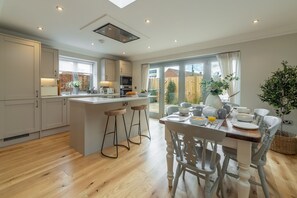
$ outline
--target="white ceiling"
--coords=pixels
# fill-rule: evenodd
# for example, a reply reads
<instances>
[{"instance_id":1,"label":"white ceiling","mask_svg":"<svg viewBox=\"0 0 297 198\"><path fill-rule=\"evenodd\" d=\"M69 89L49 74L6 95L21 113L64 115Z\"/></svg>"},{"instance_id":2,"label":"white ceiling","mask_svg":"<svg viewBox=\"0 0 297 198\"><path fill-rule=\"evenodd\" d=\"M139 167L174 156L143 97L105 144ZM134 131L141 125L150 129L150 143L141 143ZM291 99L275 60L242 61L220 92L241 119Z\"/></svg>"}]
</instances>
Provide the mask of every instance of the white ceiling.
<instances>
[{"instance_id":1,"label":"white ceiling","mask_svg":"<svg viewBox=\"0 0 297 198\"><path fill-rule=\"evenodd\" d=\"M187 0L138 0L124 8L120 9L107 0L0 0L0 28L18 32L36 37L47 43L57 43L66 48L71 48L100 55L108 54L135 59L148 54L154 54L187 46L208 46L205 44L217 41L225 44L297 32L297 0ZM139 40L124 44L95 33L91 31L108 22L110 22L140 37ZM56 10L56 5L60 5L65 9L61 13ZM44 31L37 31L38 26L44 27ZM258 24L251 23L255 19L260 19ZM151 24L145 24L145 19L150 19ZM103 44L98 40L104 39ZM175 38L178 42L174 42Z\"/></svg>"}]
</instances>

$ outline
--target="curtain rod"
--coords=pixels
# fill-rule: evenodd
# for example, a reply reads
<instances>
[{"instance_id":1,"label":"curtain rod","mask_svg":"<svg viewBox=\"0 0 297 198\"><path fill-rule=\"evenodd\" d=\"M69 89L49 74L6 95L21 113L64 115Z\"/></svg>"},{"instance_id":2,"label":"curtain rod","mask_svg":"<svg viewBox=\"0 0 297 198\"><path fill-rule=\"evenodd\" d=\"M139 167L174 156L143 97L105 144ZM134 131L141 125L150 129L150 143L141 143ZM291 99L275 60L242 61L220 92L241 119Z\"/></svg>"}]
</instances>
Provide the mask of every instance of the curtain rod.
<instances>
[{"instance_id":1,"label":"curtain rod","mask_svg":"<svg viewBox=\"0 0 297 198\"><path fill-rule=\"evenodd\" d=\"M224 54L229 53L240 52L240 50L234 50L236 51L231 51L218 53L216 54Z\"/></svg>"}]
</instances>

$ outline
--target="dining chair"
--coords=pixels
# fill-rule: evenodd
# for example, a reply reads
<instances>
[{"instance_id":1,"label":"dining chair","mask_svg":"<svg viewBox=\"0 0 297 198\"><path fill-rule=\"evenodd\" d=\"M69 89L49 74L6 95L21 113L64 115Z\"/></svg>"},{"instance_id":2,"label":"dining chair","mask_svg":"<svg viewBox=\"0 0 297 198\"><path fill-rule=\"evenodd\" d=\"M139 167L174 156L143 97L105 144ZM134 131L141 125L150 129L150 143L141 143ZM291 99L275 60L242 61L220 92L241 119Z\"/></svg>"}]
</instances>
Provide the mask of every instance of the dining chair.
<instances>
[{"instance_id":1,"label":"dining chair","mask_svg":"<svg viewBox=\"0 0 297 198\"><path fill-rule=\"evenodd\" d=\"M186 108L188 108L192 106L192 104L187 102L184 102L180 103L180 106Z\"/></svg>"},{"instance_id":2,"label":"dining chair","mask_svg":"<svg viewBox=\"0 0 297 198\"><path fill-rule=\"evenodd\" d=\"M172 190L172 196L174 198L180 175L184 171L188 172L196 176L198 180L198 184L200 185L199 178L205 179L204 194L205 197L211 197L220 184L222 190L221 173L220 156L217 152L217 143L222 141L225 137L227 133L213 129L195 126L176 122L166 121L166 126L170 133L174 148L176 156L177 166L175 174L174 183ZM208 141L214 143L214 148L211 150L207 148ZM217 177L214 182L210 180L210 176L214 174L217 171ZM200 140L200 144L197 144L197 138L201 139ZM222 195L223 197L223 191L221 191Z\"/></svg>"},{"instance_id":3,"label":"dining chair","mask_svg":"<svg viewBox=\"0 0 297 198\"><path fill-rule=\"evenodd\" d=\"M173 105L172 106L168 106L166 109L166 114L167 116L179 111L179 106Z\"/></svg>"},{"instance_id":4,"label":"dining chair","mask_svg":"<svg viewBox=\"0 0 297 198\"><path fill-rule=\"evenodd\" d=\"M259 126L259 129L261 133L261 135L263 135L265 131L265 125L263 121L265 115L266 116L268 115L270 111L266 109L262 108L256 108L258 109L254 109L254 118L253 123Z\"/></svg>"},{"instance_id":5,"label":"dining chair","mask_svg":"<svg viewBox=\"0 0 297 198\"><path fill-rule=\"evenodd\" d=\"M257 169L260 179L260 183L254 181L250 179L250 183L262 186L263 191L266 198L270 197L269 196L269 189L266 180L266 178L264 170L264 166L266 163L266 155L270 147L272 141L281 123L281 119L277 117L273 116L265 116L263 120L264 123L267 127L265 131L264 136L261 141L258 145L258 147L253 147L252 151L251 162L251 167ZM222 174L222 178L226 174L233 177L238 178L238 175L236 175L232 173L227 172L229 161L231 159L236 161L237 157L237 150L223 146L223 153L225 154L225 158L223 163Z\"/></svg>"}]
</instances>

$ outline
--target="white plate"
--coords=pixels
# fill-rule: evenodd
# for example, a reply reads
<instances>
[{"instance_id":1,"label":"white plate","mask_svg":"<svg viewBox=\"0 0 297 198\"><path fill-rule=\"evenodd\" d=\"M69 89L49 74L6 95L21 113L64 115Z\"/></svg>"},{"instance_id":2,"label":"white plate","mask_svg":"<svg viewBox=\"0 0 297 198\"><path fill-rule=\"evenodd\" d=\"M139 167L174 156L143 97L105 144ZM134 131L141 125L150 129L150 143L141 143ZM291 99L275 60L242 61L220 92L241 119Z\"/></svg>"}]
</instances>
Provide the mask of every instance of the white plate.
<instances>
[{"instance_id":1,"label":"white plate","mask_svg":"<svg viewBox=\"0 0 297 198\"><path fill-rule=\"evenodd\" d=\"M236 127L244 129L257 129L260 127L257 125L252 123L240 122L234 122L232 123L234 127Z\"/></svg>"},{"instance_id":2,"label":"white plate","mask_svg":"<svg viewBox=\"0 0 297 198\"><path fill-rule=\"evenodd\" d=\"M182 122L187 120L190 118L188 117L176 115L171 115L167 117L167 120L172 121L178 122Z\"/></svg>"}]
</instances>

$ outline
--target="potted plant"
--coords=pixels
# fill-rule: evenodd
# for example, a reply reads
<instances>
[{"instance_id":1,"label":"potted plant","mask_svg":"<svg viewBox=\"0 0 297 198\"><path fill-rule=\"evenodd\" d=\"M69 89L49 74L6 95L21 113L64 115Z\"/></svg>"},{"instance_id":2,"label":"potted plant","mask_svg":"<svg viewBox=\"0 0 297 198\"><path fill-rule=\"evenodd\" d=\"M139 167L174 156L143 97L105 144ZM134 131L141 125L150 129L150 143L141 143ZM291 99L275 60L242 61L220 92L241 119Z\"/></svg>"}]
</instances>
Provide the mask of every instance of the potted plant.
<instances>
[{"instance_id":1,"label":"potted plant","mask_svg":"<svg viewBox=\"0 0 297 198\"><path fill-rule=\"evenodd\" d=\"M260 86L262 92L259 96L262 102L266 102L274 108L277 116L281 117L282 121L280 130L275 137L270 148L275 151L286 154L296 154L297 150L297 142L296 135L291 134L283 131L283 124L285 116L290 114L293 110L297 108L297 66L293 66L289 65L287 61L282 61L282 69L279 69L275 72L273 72L271 77L266 80L264 84Z\"/></svg>"},{"instance_id":2,"label":"potted plant","mask_svg":"<svg viewBox=\"0 0 297 198\"><path fill-rule=\"evenodd\" d=\"M238 80L239 78L235 76L233 75L235 74L229 74L223 78L219 75L214 76L210 81L202 80L201 85L205 91L209 93L206 99L205 104L205 105L214 107L214 108L218 109L222 107L223 105L219 96L220 95L224 92L222 91L228 90L230 85L228 84L234 80ZM234 93L233 96L235 95Z\"/></svg>"}]
</instances>

